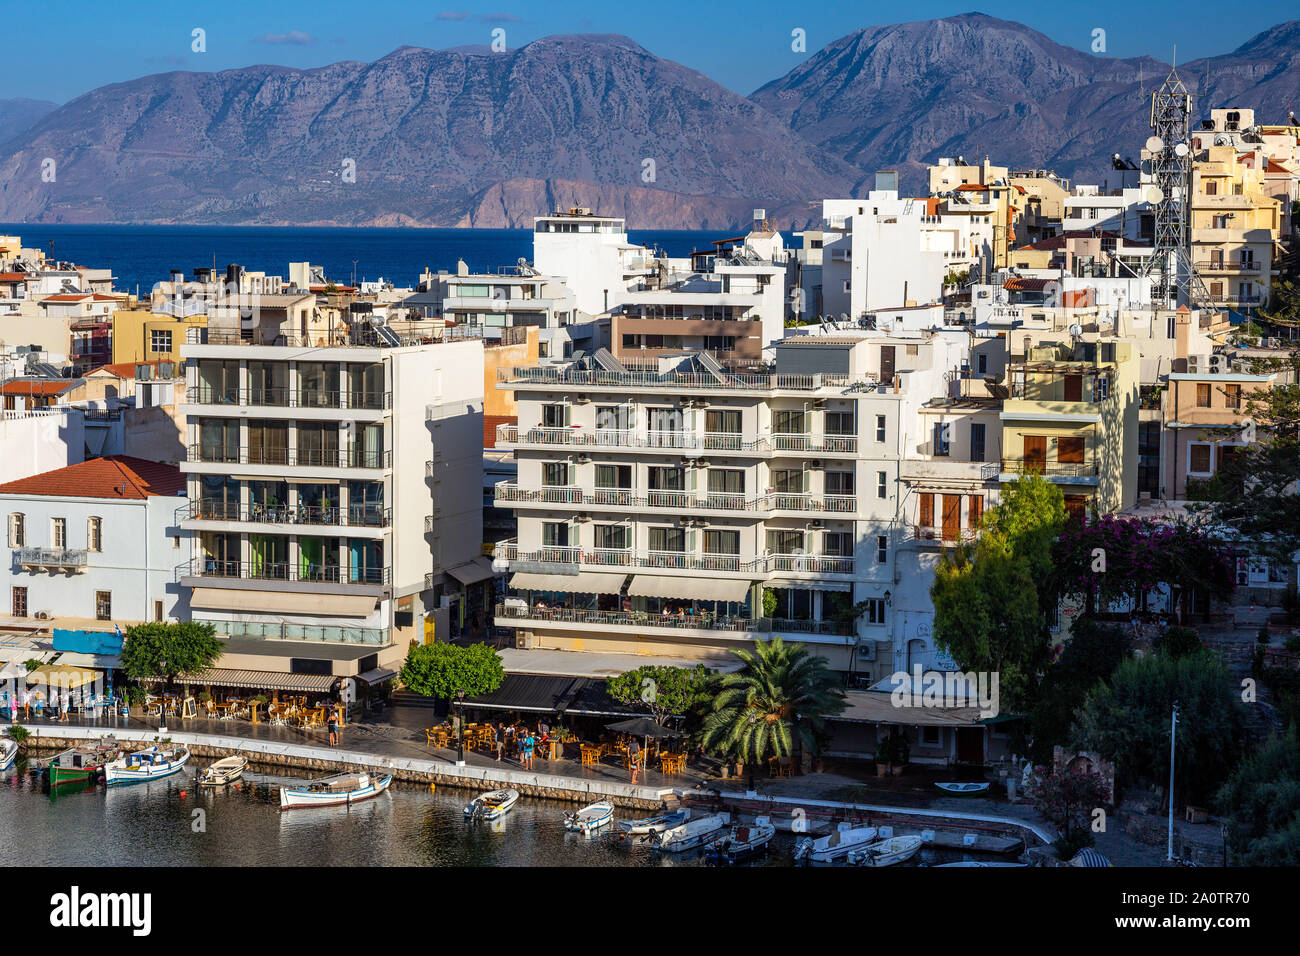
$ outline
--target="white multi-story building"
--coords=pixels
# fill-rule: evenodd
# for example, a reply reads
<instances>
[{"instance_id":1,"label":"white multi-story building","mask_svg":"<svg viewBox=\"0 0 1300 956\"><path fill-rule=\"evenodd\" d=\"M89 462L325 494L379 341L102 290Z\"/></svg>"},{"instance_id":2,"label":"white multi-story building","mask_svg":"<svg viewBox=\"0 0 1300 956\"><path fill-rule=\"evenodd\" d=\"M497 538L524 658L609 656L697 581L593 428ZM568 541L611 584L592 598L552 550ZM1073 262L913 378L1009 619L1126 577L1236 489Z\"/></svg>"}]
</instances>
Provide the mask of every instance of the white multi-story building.
<instances>
[{"instance_id":1,"label":"white multi-story building","mask_svg":"<svg viewBox=\"0 0 1300 956\"><path fill-rule=\"evenodd\" d=\"M188 594L177 582L176 569L183 561L180 532L176 525L178 510L184 505L184 477L175 466L122 456L95 459L0 485L0 507L7 516L8 545L11 557L0 572L11 615L18 618L75 619L125 624L184 617L188 612Z\"/></svg>"},{"instance_id":2,"label":"white multi-story building","mask_svg":"<svg viewBox=\"0 0 1300 956\"><path fill-rule=\"evenodd\" d=\"M624 293L642 279L656 271L654 253L645 247L629 243L624 219L591 214L590 209L575 209L534 218L533 265L539 273L560 279L573 291L578 309L590 315L603 314L624 301Z\"/></svg>"},{"instance_id":3,"label":"white multi-story building","mask_svg":"<svg viewBox=\"0 0 1300 956\"><path fill-rule=\"evenodd\" d=\"M731 373L700 353L663 358L656 369L621 370L608 360L504 371L501 386L515 390L520 424L499 429L497 444L515 450L519 477L497 485L497 505L516 509L518 536L497 546L497 563L510 569L512 597L497 609L497 625L515 628L518 647L652 654L679 659L723 660L729 649L776 633L806 643L841 671L871 678L879 642L893 642L891 601L898 586L895 551L907 535L900 519L900 472L910 420L964 357L965 333L915 336L859 335L801 337L776 344L775 373ZM858 601L866 609L855 622L846 612Z\"/></svg>"},{"instance_id":4,"label":"white multi-story building","mask_svg":"<svg viewBox=\"0 0 1300 956\"><path fill-rule=\"evenodd\" d=\"M192 559L180 581L191 592L194 618L212 621L229 640L226 654L247 657L248 666L283 670L290 659L328 660L329 674L350 675L395 664L441 610L460 626L469 595L462 581L480 577L483 356L481 340L407 346L392 331L356 345L334 333L320 346L318 333L301 334L281 328L194 330L182 351L187 367L187 459L183 465L191 498L181 524L192 544Z\"/></svg>"}]
</instances>

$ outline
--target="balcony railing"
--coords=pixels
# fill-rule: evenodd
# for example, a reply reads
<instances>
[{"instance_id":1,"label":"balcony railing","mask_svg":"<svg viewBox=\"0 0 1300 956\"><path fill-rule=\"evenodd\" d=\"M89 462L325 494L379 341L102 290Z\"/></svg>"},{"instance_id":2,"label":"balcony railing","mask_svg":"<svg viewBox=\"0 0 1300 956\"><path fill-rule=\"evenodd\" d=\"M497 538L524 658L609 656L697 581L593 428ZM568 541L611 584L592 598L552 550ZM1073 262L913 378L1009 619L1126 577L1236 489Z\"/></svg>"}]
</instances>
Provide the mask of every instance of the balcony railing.
<instances>
[{"instance_id":1,"label":"balcony railing","mask_svg":"<svg viewBox=\"0 0 1300 956\"><path fill-rule=\"evenodd\" d=\"M251 465L274 465L278 466L363 468L370 469L391 467L391 452L354 448L343 450L293 449L289 448L239 449L195 445L189 445L187 457L188 462Z\"/></svg>"},{"instance_id":2,"label":"balcony railing","mask_svg":"<svg viewBox=\"0 0 1300 956\"><path fill-rule=\"evenodd\" d=\"M383 410L391 407L391 392L380 392L324 390L275 386L248 388L221 388L200 384L188 390L188 400L194 404L229 406L323 409Z\"/></svg>"},{"instance_id":3,"label":"balcony railing","mask_svg":"<svg viewBox=\"0 0 1300 956\"><path fill-rule=\"evenodd\" d=\"M738 555L626 549L543 548L530 551L520 551L516 539L496 543L492 554L494 561L500 563L601 567L618 567L715 572L760 573L774 572L853 575L856 560L850 556L766 553L751 559Z\"/></svg>"},{"instance_id":4,"label":"balcony railing","mask_svg":"<svg viewBox=\"0 0 1300 956\"><path fill-rule=\"evenodd\" d=\"M16 562L24 569L42 569L72 571L83 571L87 568L88 551L62 548L20 548L15 551Z\"/></svg>"},{"instance_id":5,"label":"balcony railing","mask_svg":"<svg viewBox=\"0 0 1300 956\"><path fill-rule=\"evenodd\" d=\"M295 508L265 505L242 506L238 503L210 502L199 500L182 507L183 517L192 520L202 520L297 525L375 527L389 527L391 523L391 508L363 505L346 508L336 507L300 506Z\"/></svg>"},{"instance_id":6,"label":"balcony railing","mask_svg":"<svg viewBox=\"0 0 1300 956\"><path fill-rule=\"evenodd\" d=\"M543 386L633 388L648 390L734 390L767 391L780 390L811 391L826 387L843 389L857 381L865 383L870 379L866 376L855 377L840 373L824 373L804 374L752 372L723 372L717 375L701 373L664 372L642 369L630 369L623 372L551 366L527 366L498 369L498 383L518 386L539 385Z\"/></svg>"},{"instance_id":7,"label":"balcony railing","mask_svg":"<svg viewBox=\"0 0 1300 956\"><path fill-rule=\"evenodd\" d=\"M1002 462L1002 474L1028 473L1049 476L1080 477L1096 477L1099 473L1097 462L1086 462L1078 463L1019 457L1003 457Z\"/></svg>"},{"instance_id":8,"label":"balcony railing","mask_svg":"<svg viewBox=\"0 0 1300 956\"><path fill-rule=\"evenodd\" d=\"M626 626L680 630L701 630L768 633L782 631L848 636L849 628L834 622L722 616L710 613L672 614L637 611L616 611L497 604L494 615L499 619L567 624Z\"/></svg>"},{"instance_id":9,"label":"balcony railing","mask_svg":"<svg viewBox=\"0 0 1300 956\"><path fill-rule=\"evenodd\" d=\"M234 578L252 580L270 580L290 582L378 585L390 584L391 567L353 567L337 565L322 565L299 562L227 561L200 557L190 563L190 576L209 578Z\"/></svg>"},{"instance_id":10,"label":"balcony railing","mask_svg":"<svg viewBox=\"0 0 1300 956\"><path fill-rule=\"evenodd\" d=\"M1225 261L1208 260L1196 262L1196 267L1199 272L1247 273L1257 273L1261 271L1261 265L1253 261Z\"/></svg>"},{"instance_id":11,"label":"balcony railing","mask_svg":"<svg viewBox=\"0 0 1300 956\"><path fill-rule=\"evenodd\" d=\"M937 544L953 544L973 541L978 537L979 529L975 528L945 529L938 527L919 525L906 526L905 540L920 542L929 542Z\"/></svg>"},{"instance_id":12,"label":"balcony railing","mask_svg":"<svg viewBox=\"0 0 1300 956\"><path fill-rule=\"evenodd\" d=\"M776 451L791 451L821 453L852 453L857 451L857 437L855 436L797 434L793 433L779 433L772 436L773 445Z\"/></svg>"},{"instance_id":13,"label":"balcony railing","mask_svg":"<svg viewBox=\"0 0 1300 956\"><path fill-rule=\"evenodd\" d=\"M761 438L747 437L739 433L706 432L701 434L689 431L638 431L631 429L598 429L592 430L570 427L541 427L522 429L515 425L500 425L497 429L497 443L561 446L635 448L668 448L673 449L751 452L794 451L828 454L857 452L857 436L784 434Z\"/></svg>"},{"instance_id":14,"label":"balcony railing","mask_svg":"<svg viewBox=\"0 0 1300 956\"><path fill-rule=\"evenodd\" d=\"M597 489L586 491L578 486L544 486L540 488L520 488L516 482L505 481L495 484L495 502L499 504L508 502L542 504L587 505L598 507L631 507L676 510L752 511L756 512L789 511L850 514L856 511L856 497L841 495L815 495L803 493L772 493L752 499L738 493L683 491L647 491L641 496L631 489Z\"/></svg>"},{"instance_id":15,"label":"balcony railing","mask_svg":"<svg viewBox=\"0 0 1300 956\"><path fill-rule=\"evenodd\" d=\"M231 622L215 622L219 633L229 638L374 645L382 647L390 644L388 632L384 629L335 626L301 625L278 623Z\"/></svg>"}]
</instances>

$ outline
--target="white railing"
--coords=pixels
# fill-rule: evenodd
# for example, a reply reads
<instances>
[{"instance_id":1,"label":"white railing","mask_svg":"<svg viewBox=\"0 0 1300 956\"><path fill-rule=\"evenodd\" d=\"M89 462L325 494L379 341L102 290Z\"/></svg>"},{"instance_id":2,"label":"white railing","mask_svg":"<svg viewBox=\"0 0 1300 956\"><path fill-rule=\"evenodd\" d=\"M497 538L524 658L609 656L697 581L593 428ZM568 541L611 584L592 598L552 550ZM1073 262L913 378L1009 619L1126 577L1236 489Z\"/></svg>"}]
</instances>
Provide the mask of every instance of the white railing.
<instances>
[{"instance_id":1,"label":"white railing","mask_svg":"<svg viewBox=\"0 0 1300 956\"><path fill-rule=\"evenodd\" d=\"M770 493L759 498L751 499L740 493L685 491L647 491L642 497L630 489L594 489L588 492L577 486L547 486L529 489L520 488L516 482L507 480L495 484L495 499L499 503L586 505L605 507L629 507L678 510L744 511L789 511L852 514L857 510L856 497L840 495L815 495L804 493Z\"/></svg>"},{"instance_id":2,"label":"white railing","mask_svg":"<svg viewBox=\"0 0 1300 956\"><path fill-rule=\"evenodd\" d=\"M689 571L750 573L803 573L833 575L853 575L855 567L855 558L846 556L803 554L764 554L750 559L739 555L626 549L587 549L572 547L545 547L533 550L520 550L516 538L496 543L492 553L493 561L499 564L546 564L595 567L617 567Z\"/></svg>"}]
</instances>

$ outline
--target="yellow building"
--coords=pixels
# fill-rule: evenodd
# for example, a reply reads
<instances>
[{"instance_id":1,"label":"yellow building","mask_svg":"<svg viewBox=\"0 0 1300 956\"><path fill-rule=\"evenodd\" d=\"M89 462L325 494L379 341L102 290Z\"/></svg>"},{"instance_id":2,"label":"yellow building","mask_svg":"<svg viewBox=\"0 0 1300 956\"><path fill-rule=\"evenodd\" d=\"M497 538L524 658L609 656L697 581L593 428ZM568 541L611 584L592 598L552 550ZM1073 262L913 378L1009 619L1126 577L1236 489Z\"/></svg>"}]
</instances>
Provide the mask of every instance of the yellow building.
<instances>
[{"instance_id":1,"label":"yellow building","mask_svg":"<svg viewBox=\"0 0 1300 956\"><path fill-rule=\"evenodd\" d=\"M181 362L180 347L185 343L187 328L206 328L207 316L202 314L179 318L145 309L117 310L112 315L112 364L163 361Z\"/></svg>"},{"instance_id":2,"label":"yellow building","mask_svg":"<svg viewBox=\"0 0 1300 956\"><path fill-rule=\"evenodd\" d=\"M1025 472L1040 474L1062 488L1068 510L1076 514L1090 507L1107 514L1134 505L1137 496L1139 355L1132 342L1117 339L1061 345L1045 345L1032 348L1023 363L1010 365L1007 381L1010 393L1002 407L1003 447L1000 481L1009 483Z\"/></svg>"},{"instance_id":3,"label":"yellow building","mask_svg":"<svg viewBox=\"0 0 1300 956\"><path fill-rule=\"evenodd\" d=\"M993 224L991 248L993 269L1005 268L1008 262L1008 254L1014 243L1017 218L1027 205L1025 188L1011 184L1008 167L992 165L986 157L982 164L972 166L959 156L956 160L941 157L937 165L929 167L929 193L931 197L941 197L947 200L944 212L948 214L961 213L964 207L973 212L990 215Z\"/></svg>"}]
</instances>

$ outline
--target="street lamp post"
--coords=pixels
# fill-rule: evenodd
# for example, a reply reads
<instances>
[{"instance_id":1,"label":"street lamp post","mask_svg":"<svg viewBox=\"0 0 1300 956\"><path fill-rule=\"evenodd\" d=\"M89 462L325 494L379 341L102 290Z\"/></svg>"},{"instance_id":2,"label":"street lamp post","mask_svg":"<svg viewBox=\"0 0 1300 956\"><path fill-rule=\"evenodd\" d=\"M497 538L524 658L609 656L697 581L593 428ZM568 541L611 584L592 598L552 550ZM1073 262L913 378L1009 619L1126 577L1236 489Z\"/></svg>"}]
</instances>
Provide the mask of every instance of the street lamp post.
<instances>
[{"instance_id":1,"label":"street lamp post","mask_svg":"<svg viewBox=\"0 0 1300 956\"><path fill-rule=\"evenodd\" d=\"M1178 721L1178 705L1176 701L1172 707L1171 724L1170 769L1168 801L1168 829L1167 858L1171 863L1174 859L1173 842L1174 790L1176 728Z\"/></svg>"},{"instance_id":2,"label":"street lamp post","mask_svg":"<svg viewBox=\"0 0 1300 956\"><path fill-rule=\"evenodd\" d=\"M456 691L457 703L457 759L456 766L461 767L465 766L464 749L464 734L463 703L465 696L465 692L461 690Z\"/></svg>"}]
</instances>

